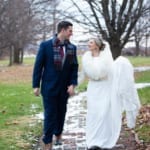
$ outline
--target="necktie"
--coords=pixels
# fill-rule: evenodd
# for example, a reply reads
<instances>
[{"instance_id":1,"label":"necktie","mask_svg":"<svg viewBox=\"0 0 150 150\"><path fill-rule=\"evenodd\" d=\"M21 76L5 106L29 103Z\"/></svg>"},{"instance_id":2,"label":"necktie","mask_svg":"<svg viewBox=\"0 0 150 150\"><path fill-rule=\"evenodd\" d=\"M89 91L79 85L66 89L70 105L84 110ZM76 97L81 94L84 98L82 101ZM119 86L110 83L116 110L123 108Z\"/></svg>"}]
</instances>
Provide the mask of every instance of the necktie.
<instances>
[{"instance_id":1,"label":"necktie","mask_svg":"<svg viewBox=\"0 0 150 150\"><path fill-rule=\"evenodd\" d=\"M64 56L64 53L63 46L60 46L60 53L62 60Z\"/></svg>"}]
</instances>

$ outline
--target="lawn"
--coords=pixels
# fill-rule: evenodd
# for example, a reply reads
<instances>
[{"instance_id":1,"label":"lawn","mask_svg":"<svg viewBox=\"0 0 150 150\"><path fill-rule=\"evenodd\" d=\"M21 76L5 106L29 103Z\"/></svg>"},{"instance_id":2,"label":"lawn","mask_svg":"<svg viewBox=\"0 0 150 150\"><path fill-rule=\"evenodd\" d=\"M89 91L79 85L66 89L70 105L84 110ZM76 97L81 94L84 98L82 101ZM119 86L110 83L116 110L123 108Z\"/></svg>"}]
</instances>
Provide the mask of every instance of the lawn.
<instances>
[{"instance_id":1,"label":"lawn","mask_svg":"<svg viewBox=\"0 0 150 150\"><path fill-rule=\"evenodd\" d=\"M26 58L23 65L19 66L18 65L10 67L8 67L8 60L0 61L0 118L0 150L18 150L22 149L25 150L32 150L32 146L36 141L36 137L40 136L41 134L42 123L37 120L34 115L42 111L42 104L41 97L34 97L31 84L32 80L32 74L34 58ZM150 88L144 88L139 90L138 89L140 99L143 106L148 106L150 103L150 91L149 93ZM146 141L146 142L150 142L150 140L148 137L150 129L145 122L141 127L141 125L136 128L137 132L139 132L140 138ZM150 59L142 57L135 58L137 57L129 57L134 66L145 66L150 65ZM135 82L150 82L150 71L145 71L135 75ZM87 84L87 79L83 84L79 85L77 89L79 91L85 91ZM81 58L79 58L79 62L81 62Z\"/></svg>"},{"instance_id":2,"label":"lawn","mask_svg":"<svg viewBox=\"0 0 150 150\"><path fill-rule=\"evenodd\" d=\"M150 70L148 71L136 72L135 75L135 79L136 83L150 83Z\"/></svg>"},{"instance_id":3,"label":"lawn","mask_svg":"<svg viewBox=\"0 0 150 150\"><path fill-rule=\"evenodd\" d=\"M26 57L25 59L24 57L23 64L28 65L32 65L35 59L34 57ZM0 60L0 66L8 66L9 64L9 58L4 58L6 59Z\"/></svg>"},{"instance_id":4,"label":"lawn","mask_svg":"<svg viewBox=\"0 0 150 150\"><path fill-rule=\"evenodd\" d=\"M36 119L34 114L36 114L42 111L42 102L40 97L34 97L31 83L32 71L33 65L28 64L26 63L25 65L8 67L4 65L3 67L0 67L0 121L0 149L3 150L7 150L11 149L18 150L22 149L26 150L30 150L32 149L32 145L36 142L37 138L34 138L41 135L41 130L42 124L40 120L40 122ZM31 62L32 61L26 60L27 61Z\"/></svg>"},{"instance_id":5,"label":"lawn","mask_svg":"<svg viewBox=\"0 0 150 150\"><path fill-rule=\"evenodd\" d=\"M134 67L135 66L150 66L150 57L128 57L129 61L130 60Z\"/></svg>"}]
</instances>

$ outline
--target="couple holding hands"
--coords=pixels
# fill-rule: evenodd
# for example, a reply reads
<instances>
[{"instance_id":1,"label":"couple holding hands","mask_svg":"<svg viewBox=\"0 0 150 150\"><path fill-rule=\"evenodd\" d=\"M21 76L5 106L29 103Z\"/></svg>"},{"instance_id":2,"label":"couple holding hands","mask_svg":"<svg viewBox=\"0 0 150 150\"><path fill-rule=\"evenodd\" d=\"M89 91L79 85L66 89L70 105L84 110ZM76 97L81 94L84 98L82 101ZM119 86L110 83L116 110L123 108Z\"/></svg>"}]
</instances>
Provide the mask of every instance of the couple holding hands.
<instances>
[{"instance_id":1,"label":"couple holding hands","mask_svg":"<svg viewBox=\"0 0 150 150\"><path fill-rule=\"evenodd\" d=\"M58 145L62 144L62 135L65 117L67 109L67 104L68 98L74 94L74 89L78 83L82 81L86 75L89 79L87 87L87 105L86 128L86 141L87 149L91 150L108 149L112 149L116 144L120 134L122 119L122 113L125 109L126 112L127 124L130 129L134 127L140 104L137 92L134 86L134 72L131 63L124 57L120 56L114 61L109 47L104 44L102 40L98 38L91 38L88 43L89 51L85 52L82 58L82 73L78 78L78 65L76 47L75 45L71 43L69 39L73 32L73 23L66 21L61 21L57 27L57 33L54 37L47 41L41 42L33 70L33 85L34 93L37 97L41 93L43 101L44 114L43 133L43 144L44 142L43 150L52 150L53 140L53 134L55 137L55 144Z\"/></svg>"}]
</instances>

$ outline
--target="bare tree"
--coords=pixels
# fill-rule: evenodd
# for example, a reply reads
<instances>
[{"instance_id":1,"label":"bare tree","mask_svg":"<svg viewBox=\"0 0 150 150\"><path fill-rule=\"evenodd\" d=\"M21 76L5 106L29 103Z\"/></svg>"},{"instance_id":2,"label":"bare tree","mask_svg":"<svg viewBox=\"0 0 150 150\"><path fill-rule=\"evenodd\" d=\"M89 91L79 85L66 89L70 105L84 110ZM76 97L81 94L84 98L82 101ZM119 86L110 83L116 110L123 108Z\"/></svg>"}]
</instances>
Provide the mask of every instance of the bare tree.
<instances>
[{"instance_id":1,"label":"bare tree","mask_svg":"<svg viewBox=\"0 0 150 150\"><path fill-rule=\"evenodd\" d=\"M150 34L150 20L149 16L145 16L140 19L139 20L136 25L133 31L133 33L136 49L136 55L137 57L140 53L140 45L144 39L145 41L147 40L147 36L149 36Z\"/></svg>"},{"instance_id":2,"label":"bare tree","mask_svg":"<svg viewBox=\"0 0 150 150\"><path fill-rule=\"evenodd\" d=\"M56 33L56 26L57 24L60 20L60 11L58 9L58 5L59 7L60 0L37 0L39 1L35 1L34 6L34 12L37 19L39 20L38 25L39 23L38 29L39 33L41 36L41 40L45 40L50 37Z\"/></svg>"},{"instance_id":3,"label":"bare tree","mask_svg":"<svg viewBox=\"0 0 150 150\"><path fill-rule=\"evenodd\" d=\"M120 55L121 53L122 48L123 48L130 38L132 31L136 24L139 18L150 9L150 4L149 6L148 0L121 0L123 1L115 0L85 0L83 5L77 2L77 0L71 0L73 4L77 9L76 11L80 12L79 13L75 15L65 15L75 20L77 22L83 25L89 29L89 32L94 32L101 35L109 44L113 55L114 59Z\"/></svg>"},{"instance_id":4,"label":"bare tree","mask_svg":"<svg viewBox=\"0 0 150 150\"><path fill-rule=\"evenodd\" d=\"M3 31L4 31L5 26L4 25L4 19L6 15L5 16L6 12L5 9L6 11L7 2L4 0L0 0L1 5L0 6L0 57L3 53L3 48L5 48L5 44L4 39L5 36Z\"/></svg>"},{"instance_id":5,"label":"bare tree","mask_svg":"<svg viewBox=\"0 0 150 150\"><path fill-rule=\"evenodd\" d=\"M10 52L10 57L14 57L12 58L10 58L10 65L12 65L14 63L22 63L23 59L23 48L26 43L31 39L31 30L30 26L32 25L32 21L31 23L32 18L31 14L29 12L29 5L28 1L24 0L20 2L19 0L3 0L2 3L1 3L4 9L3 14L1 14L1 21L2 23L0 27L1 32L0 34L3 35L1 41L0 46L3 47L9 48Z\"/></svg>"},{"instance_id":6,"label":"bare tree","mask_svg":"<svg viewBox=\"0 0 150 150\"><path fill-rule=\"evenodd\" d=\"M46 39L49 32L49 36L54 33L56 29L55 28L57 21L57 6L59 2L59 0L44 0L46 1L40 0L21 0L23 1L17 0L0 0L1 5L0 6L0 52L2 53L5 48L5 50L9 49L10 55L10 61L9 65L11 65L15 63L20 64L23 62L23 58L24 52L23 50L25 46L33 42L35 42L41 39L41 38Z\"/></svg>"}]
</instances>

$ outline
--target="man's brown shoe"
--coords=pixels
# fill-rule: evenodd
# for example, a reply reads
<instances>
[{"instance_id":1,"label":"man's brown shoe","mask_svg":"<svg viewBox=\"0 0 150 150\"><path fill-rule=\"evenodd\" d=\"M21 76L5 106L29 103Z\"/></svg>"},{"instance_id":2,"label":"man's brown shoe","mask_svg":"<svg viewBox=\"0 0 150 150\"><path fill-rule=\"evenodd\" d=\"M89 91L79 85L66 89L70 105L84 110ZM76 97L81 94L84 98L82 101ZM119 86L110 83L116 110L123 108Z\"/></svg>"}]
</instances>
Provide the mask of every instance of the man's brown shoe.
<instances>
[{"instance_id":1,"label":"man's brown shoe","mask_svg":"<svg viewBox=\"0 0 150 150\"><path fill-rule=\"evenodd\" d=\"M44 144L43 146L43 150L52 150L52 143L47 143L49 144Z\"/></svg>"}]
</instances>

